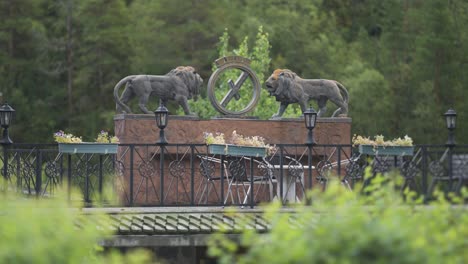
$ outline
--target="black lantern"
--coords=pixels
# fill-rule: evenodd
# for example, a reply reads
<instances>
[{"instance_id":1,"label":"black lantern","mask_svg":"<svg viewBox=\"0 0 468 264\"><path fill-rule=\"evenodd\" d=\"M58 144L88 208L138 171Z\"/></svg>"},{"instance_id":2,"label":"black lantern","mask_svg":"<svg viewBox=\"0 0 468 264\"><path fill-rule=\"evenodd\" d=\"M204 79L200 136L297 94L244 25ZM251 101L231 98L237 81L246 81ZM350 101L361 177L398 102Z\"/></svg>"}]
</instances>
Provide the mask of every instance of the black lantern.
<instances>
[{"instance_id":1,"label":"black lantern","mask_svg":"<svg viewBox=\"0 0 468 264\"><path fill-rule=\"evenodd\" d=\"M450 108L444 115L446 119L446 123L447 129L452 130L456 128L456 119L457 115L456 111Z\"/></svg>"},{"instance_id":2,"label":"black lantern","mask_svg":"<svg viewBox=\"0 0 468 264\"><path fill-rule=\"evenodd\" d=\"M14 115L15 110L10 106L6 103L0 107L0 122L1 128L2 126L4 130L3 133L3 137L0 141L1 144L9 144L13 143L11 139L9 137L8 129L10 125Z\"/></svg>"},{"instance_id":3,"label":"black lantern","mask_svg":"<svg viewBox=\"0 0 468 264\"><path fill-rule=\"evenodd\" d=\"M306 144L310 145L314 145L315 143L313 139L313 134L312 130L316 127L315 126L317 118L317 112L311 107L310 107L304 112L303 112L305 123L305 125L308 130L308 136Z\"/></svg>"},{"instance_id":4,"label":"black lantern","mask_svg":"<svg viewBox=\"0 0 468 264\"><path fill-rule=\"evenodd\" d=\"M446 120L446 126L449 131L448 138L448 140L446 144L448 146L454 146L455 144L454 135L454 131L456 127L456 119L457 115L456 111L450 108L444 115Z\"/></svg>"},{"instance_id":5,"label":"black lantern","mask_svg":"<svg viewBox=\"0 0 468 264\"><path fill-rule=\"evenodd\" d=\"M157 125L160 130L160 138L158 142L158 144L162 144L160 145L166 144L168 143L165 137L164 133L164 129L167 125L168 119L168 110L164 105L160 105L157 110L154 111L155 116Z\"/></svg>"}]
</instances>

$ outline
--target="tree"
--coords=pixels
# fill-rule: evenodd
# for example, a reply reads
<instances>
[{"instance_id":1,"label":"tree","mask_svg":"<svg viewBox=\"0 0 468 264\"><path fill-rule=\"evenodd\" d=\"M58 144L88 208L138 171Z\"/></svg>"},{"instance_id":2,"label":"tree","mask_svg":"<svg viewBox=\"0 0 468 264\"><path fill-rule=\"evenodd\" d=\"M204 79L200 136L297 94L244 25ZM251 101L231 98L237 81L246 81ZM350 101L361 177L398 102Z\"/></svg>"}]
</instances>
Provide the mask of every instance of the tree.
<instances>
[{"instance_id":1,"label":"tree","mask_svg":"<svg viewBox=\"0 0 468 264\"><path fill-rule=\"evenodd\" d=\"M90 136L102 129L111 129L114 112L112 88L123 77L133 74L164 74L179 65L190 65L195 67L206 83L213 71L212 62L221 55L215 46L226 27L229 31L228 47L240 47L237 51L252 56L256 48L267 46L256 42L259 26L269 42L267 69L256 70L262 82L276 68L288 68L304 78L338 79L351 93L349 117L354 118L354 132L370 134L380 127L388 137L400 137L407 133L418 143L442 143L446 133L441 115L451 106L460 113L457 134L467 134L468 125L464 100L468 95L468 78L464 72L467 64L468 34L465 26L468 22L468 3L463 0L444 0L412 1L340 0L288 1L278 0L220 1L124 0L58 0L6 0L0 2L0 85L4 101L8 101L17 111L16 121L11 130L15 142L38 142L51 141L51 134L60 128L85 136ZM253 115L266 119L274 113L278 104L262 91L260 102ZM204 118L217 115L209 104L198 102L193 104ZM301 114L298 105L292 105L285 116L296 117ZM369 120L386 120L386 126L372 124ZM157 97L149 103L149 108L156 108L158 103ZM369 111L362 102L374 103ZM176 105L170 105L170 111L176 113ZM457 138L458 143L466 142L465 138ZM373 96L384 96L377 101ZM328 115L335 109L331 106Z\"/></svg>"},{"instance_id":2,"label":"tree","mask_svg":"<svg viewBox=\"0 0 468 264\"><path fill-rule=\"evenodd\" d=\"M1 1L0 6L2 21L0 28L0 50L0 87L2 87L3 102L6 101L16 109L15 121L11 132L16 142L36 142L43 137L46 133L50 134L58 118L57 111L51 111L51 106L57 106L54 102L57 97L63 98L60 93L56 93L57 89L57 79L48 69L50 65L47 61L43 61L47 52L47 46L52 47L48 41L47 6L47 2L42 0L22 1ZM51 114L45 118L37 114Z\"/></svg>"},{"instance_id":3,"label":"tree","mask_svg":"<svg viewBox=\"0 0 468 264\"><path fill-rule=\"evenodd\" d=\"M251 68L256 74L262 86L263 84L264 77L269 65L270 60L269 55L270 44L268 38L268 34L263 32L263 28L259 26L253 49L249 50L249 38L245 37L239 48L231 51L229 49L229 41L230 37L227 30L223 34L219 39L218 48L219 57L230 56L234 55L244 57L251 60ZM196 102L191 102L191 109L195 112L202 118L208 118L219 115L211 105L210 100L206 97ZM271 105L274 102L272 98L269 98L264 89L262 89L259 101L254 111L248 114L250 115L257 116L261 118L269 118L272 113L264 110L267 109L272 109L267 105ZM238 111L247 105L251 98L249 93L247 93L238 100L234 100L230 102L230 107L234 108ZM228 79L235 79L240 73L236 70L233 72L228 72L222 78L223 80L218 82L222 85L226 86ZM246 83L247 88L244 88L250 91L254 88L250 83ZM215 90L223 88L218 87L214 87ZM213 65L213 72L217 67Z\"/></svg>"},{"instance_id":4,"label":"tree","mask_svg":"<svg viewBox=\"0 0 468 264\"><path fill-rule=\"evenodd\" d=\"M87 0L77 2L75 10L76 16L76 32L74 46L75 62L73 84L75 88L72 95L76 99L72 116L68 116L76 133L82 135L93 135L103 129L108 130L113 127L112 118L114 112L113 89L116 82L128 74L129 70L129 58L132 54L126 32L126 27L128 23L128 17L124 0L111 0L103 1Z\"/></svg>"}]
</instances>

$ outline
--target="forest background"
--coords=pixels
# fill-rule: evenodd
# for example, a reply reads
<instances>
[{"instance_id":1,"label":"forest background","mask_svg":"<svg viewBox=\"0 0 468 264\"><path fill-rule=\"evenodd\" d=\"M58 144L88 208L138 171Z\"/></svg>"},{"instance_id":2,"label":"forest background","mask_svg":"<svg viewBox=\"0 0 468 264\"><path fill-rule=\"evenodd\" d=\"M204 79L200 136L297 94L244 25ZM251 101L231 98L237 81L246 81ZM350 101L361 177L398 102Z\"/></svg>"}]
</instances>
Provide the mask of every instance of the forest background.
<instances>
[{"instance_id":1,"label":"forest background","mask_svg":"<svg viewBox=\"0 0 468 264\"><path fill-rule=\"evenodd\" d=\"M262 82L277 68L288 68L305 78L335 79L344 84L350 92L350 116L353 120L353 133L369 136L381 134L389 138L410 135L417 144L445 144L447 133L442 114L452 106L458 113L456 137L457 143L468 143L468 139L461 135L468 135L468 95L468 2L464 0L311 0L245 0L241 1L219 0L0 0L0 83L1 101L9 103L17 112L11 131L12 141L34 143L53 142L53 132L61 129L90 139L102 130L112 131L115 105L112 93L115 84L125 76L135 74L164 74L179 65L190 65L195 67L204 79L203 95L206 96L206 84L213 71L212 62L221 55L238 54L256 58L261 53L264 67L258 66L256 71ZM278 103L262 92L262 99L254 114L265 120L277 111ZM190 105L203 118L210 118L211 112L201 112L209 103L204 99ZM156 108L158 99L152 98L151 110ZM296 107L290 110L292 115L298 111ZM178 111L173 104L170 112ZM333 109L329 102L329 116Z\"/></svg>"}]
</instances>

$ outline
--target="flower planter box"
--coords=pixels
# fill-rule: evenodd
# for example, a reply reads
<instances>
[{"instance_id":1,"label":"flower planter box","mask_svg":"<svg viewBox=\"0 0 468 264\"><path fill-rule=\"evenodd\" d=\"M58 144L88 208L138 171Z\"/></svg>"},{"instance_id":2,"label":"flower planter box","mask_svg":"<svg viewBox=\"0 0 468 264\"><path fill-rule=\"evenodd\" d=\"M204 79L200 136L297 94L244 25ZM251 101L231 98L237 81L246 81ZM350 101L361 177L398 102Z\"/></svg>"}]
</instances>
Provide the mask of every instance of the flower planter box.
<instances>
[{"instance_id":1,"label":"flower planter box","mask_svg":"<svg viewBox=\"0 0 468 264\"><path fill-rule=\"evenodd\" d=\"M243 146L224 144L210 144L209 146L208 144L208 149L209 153L214 154L234 156L240 156L261 157L265 157L267 154L267 149L264 147L257 147Z\"/></svg>"},{"instance_id":2,"label":"flower planter box","mask_svg":"<svg viewBox=\"0 0 468 264\"><path fill-rule=\"evenodd\" d=\"M379 156L412 156L414 152L414 147L412 146L375 146L377 147L370 145L359 145L359 153L368 155Z\"/></svg>"},{"instance_id":3,"label":"flower planter box","mask_svg":"<svg viewBox=\"0 0 468 264\"><path fill-rule=\"evenodd\" d=\"M118 144L108 143L100 143L84 142L82 143L59 143L59 152L62 153L76 154L77 153L84 153L105 154L116 154L117 152Z\"/></svg>"}]
</instances>

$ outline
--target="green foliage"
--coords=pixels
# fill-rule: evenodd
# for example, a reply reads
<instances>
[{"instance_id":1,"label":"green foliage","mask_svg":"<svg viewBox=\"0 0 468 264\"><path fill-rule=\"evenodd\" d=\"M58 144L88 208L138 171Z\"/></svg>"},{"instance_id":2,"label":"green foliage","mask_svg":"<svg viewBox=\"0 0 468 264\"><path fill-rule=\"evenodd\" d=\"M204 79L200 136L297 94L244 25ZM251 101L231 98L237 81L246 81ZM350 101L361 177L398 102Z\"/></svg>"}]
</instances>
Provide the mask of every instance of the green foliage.
<instances>
[{"instance_id":1,"label":"green foliage","mask_svg":"<svg viewBox=\"0 0 468 264\"><path fill-rule=\"evenodd\" d=\"M97 243L111 235L110 229L106 228L109 222L108 216L96 213L87 216L78 208L70 208L64 197L51 199L28 199L10 194L3 190L0 194L0 237L0 263L45 263L151 263L151 255L147 252L142 250L123 255L116 251L106 251Z\"/></svg>"},{"instance_id":2,"label":"green foliage","mask_svg":"<svg viewBox=\"0 0 468 264\"><path fill-rule=\"evenodd\" d=\"M400 194L386 176L378 175L364 191L369 195L361 195L357 192L350 192L337 182L333 183L324 193L318 190L308 194L312 201L312 206L298 206L295 213L283 211L278 203L268 207L264 216L271 224L271 231L260 235L250 230L242 232L239 243L227 239L221 234L214 235L210 241L209 254L218 258L221 263L464 263L468 261L466 249L468 245L468 214L463 206L454 206L445 200L442 194L438 195L438 200L427 206L421 205L421 200L416 199L410 192L406 192L407 202L403 201Z\"/></svg>"},{"instance_id":3,"label":"green foliage","mask_svg":"<svg viewBox=\"0 0 468 264\"><path fill-rule=\"evenodd\" d=\"M357 62L349 66L350 76L342 81L348 85L350 98L349 107L350 111L349 115L353 118L353 124L355 127L354 133L359 134L367 134L371 135L375 134L388 133L391 129L392 120L381 118L381 116L386 116L393 118L391 115L393 108L391 104L392 98L388 84L383 75L375 70L366 68L362 63Z\"/></svg>"},{"instance_id":4,"label":"green foliage","mask_svg":"<svg viewBox=\"0 0 468 264\"><path fill-rule=\"evenodd\" d=\"M464 113L465 105L458 100L467 96L466 89L461 89L460 83L466 83L457 65L463 64L468 55L465 41L468 33L460 27L462 21L466 21L466 16L460 13L468 8L466 1L455 1L432 0L419 2L404 3L400 1L365 1L356 5L349 5L349 16L360 14L359 18L353 21L361 27L356 35L356 42L361 44L360 52L363 61L367 62L385 78L386 88L389 92L385 98L392 107L382 115L389 124L381 132L394 137L402 133L412 135L418 143L438 142L443 143L446 133L442 118L433 119L435 115L440 117L450 106ZM363 132L368 127L360 124L354 127ZM460 123L460 133L466 130L465 125Z\"/></svg>"},{"instance_id":5,"label":"green foliage","mask_svg":"<svg viewBox=\"0 0 468 264\"><path fill-rule=\"evenodd\" d=\"M218 49L219 57L230 56L235 55L245 57L251 60L251 68L256 74L262 86L264 77L268 69L270 60L269 55L270 44L268 38L268 33L263 32L263 27L259 26L253 49L249 51L249 38L245 37L237 49L229 50L229 41L230 37L227 28L219 38ZM241 72L233 69L223 72L216 84L215 91L216 96L219 102L227 92L229 88L227 84L227 80L236 80ZM204 98L194 102L190 102L192 111L196 112L201 118L210 118L219 115L212 106L208 98ZM253 84L247 81L239 92L241 96L240 100L232 100L229 105L231 111L238 111L242 109L249 103L253 89ZM255 111L250 115L259 116L264 119L268 114L264 111L271 108L266 107L269 103L271 104L272 98L265 99L266 93L262 90L261 99ZM216 71L216 66L212 65L213 71Z\"/></svg>"},{"instance_id":6,"label":"green foliage","mask_svg":"<svg viewBox=\"0 0 468 264\"><path fill-rule=\"evenodd\" d=\"M87 0L18 0L14 1L0 1L0 82L1 102L6 101L17 110L15 120L11 128L12 139L16 142L51 142L50 133L61 129L88 137L93 137L96 131L112 129L115 105L112 94L113 87L123 77L133 74L164 74L178 65L193 65L207 83L213 71L212 61L230 53L249 57L261 83L277 68L290 68L303 78L332 79L340 81L350 92L350 116L353 120L353 133L368 134L384 134L390 138L404 134L411 135L417 143L443 143L447 133L441 115L451 106L459 113L457 135L468 134L467 105L463 100L468 97L468 76L465 72L468 54L468 2L464 0L389 1L367 0L358 1L344 0L285 1L269 0L231 1L223 0L190 1L172 0L109 0L105 1ZM252 115L267 119L276 111L279 104L262 89L260 101ZM205 119L219 115L205 98L197 102L190 101L193 110ZM285 116L296 117L301 114L298 105L290 105ZM156 109L158 101L156 97L147 105L151 109ZM169 106L171 113L181 113L175 104ZM457 137L457 143L467 143L466 137ZM329 102L328 116L336 107ZM234 107L240 107L247 102L239 100ZM136 103L134 99L131 103L136 112Z\"/></svg>"}]
</instances>

